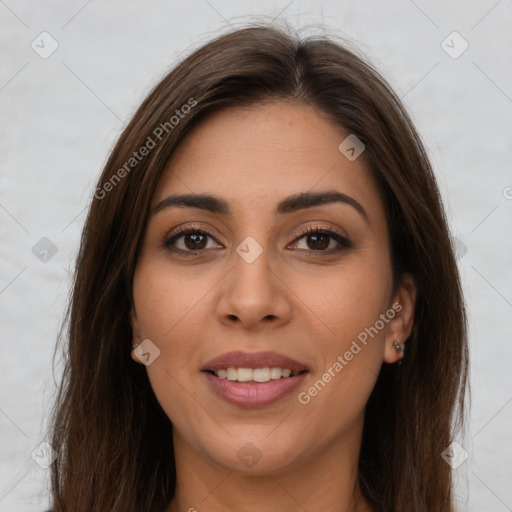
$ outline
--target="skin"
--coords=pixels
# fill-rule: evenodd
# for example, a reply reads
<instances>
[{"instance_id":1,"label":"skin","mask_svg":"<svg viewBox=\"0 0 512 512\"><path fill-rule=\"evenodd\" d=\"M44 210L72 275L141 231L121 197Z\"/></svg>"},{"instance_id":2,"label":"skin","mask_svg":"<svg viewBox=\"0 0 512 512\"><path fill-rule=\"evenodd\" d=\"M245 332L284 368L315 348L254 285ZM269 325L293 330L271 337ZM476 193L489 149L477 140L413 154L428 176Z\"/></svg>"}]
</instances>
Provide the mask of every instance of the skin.
<instances>
[{"instance_id":1,"label":"skin","mask_svg":"<svg viewBox=\"0 0 512 512\"><path fill-rule=\"evenodd\" d=\"M251 107L229 109L209 116L186 137L169 162L152 200L153 207L172 193L208 193L225 199L234 213L230 217L193 208L168 207L149 218L133 283L134 309L130 312L135 344L148 337L162 352L146 369L157 399L172 422L178 480L176 494L165 512L224 511L372 511L357 486L357 468L365 407L382 363L395 363L401 356L393 346L394 339L403 343L411 332L416 291L409 275L393 291L389 242L385 214L379 193L362 157L350 162L337 148L347 134L311 107L284 101ZM273 404L248 410L226 402L213 393L199 368L210 359L233 350L251 352L274 350L306 363L311 371L299 389ZM298 393L309 389L344 354L362 331L371 326L397 302L402 309L348 362L306 405L299 402ZM350 204L330 203L274 217L276 204L293 193L337 190L357 200L366 212L367 220ZM182 224L207 230L211 236L201 240L201 254L193 256L175 253L162 246L162 241ZM353 246L344 249L333 237L319 239L299 233L305 225L337 230L349 239ZM234 250L248 236L252 236L264 250L250 265ZM250 441L262 455L250 469L236 455ZM191 252L194 242L185 236L175 241L176 248Z\"/></svg>"}]
</instances>

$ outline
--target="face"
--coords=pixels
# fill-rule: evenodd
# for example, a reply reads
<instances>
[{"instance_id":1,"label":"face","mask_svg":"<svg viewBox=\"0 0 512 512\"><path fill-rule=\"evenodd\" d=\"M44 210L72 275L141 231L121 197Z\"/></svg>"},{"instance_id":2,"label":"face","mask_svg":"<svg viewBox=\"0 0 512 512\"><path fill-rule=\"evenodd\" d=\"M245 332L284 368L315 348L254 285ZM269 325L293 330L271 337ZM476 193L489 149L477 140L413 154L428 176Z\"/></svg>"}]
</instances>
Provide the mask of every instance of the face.
<instances>
[{"instance_id":1,"label":"face","mask_svg":"<svg viewBox=\"0 0 512 512\"><path fill-rule=\"evenodd\" d=\"M147 339L161 352L146 368L155 396L172 422L178 448L234 471L280 471L305 465L321 453L358 452L364 409L382 364L396 362L400 357L392 341L405 342L412 326L414 288L407 279L393 291L388 231L381 196L361 156L351 162L337 147L348 135L311 107L280 102L248 108L234 108L213 114L193 130L174 153L152 199L152 214L149 218L133 283L134 308L131 313L135 344ZM192 195L209 195L211 200L193 199ZM188 202L173 196L190 195Z\"/></svg>"}]
</instances>

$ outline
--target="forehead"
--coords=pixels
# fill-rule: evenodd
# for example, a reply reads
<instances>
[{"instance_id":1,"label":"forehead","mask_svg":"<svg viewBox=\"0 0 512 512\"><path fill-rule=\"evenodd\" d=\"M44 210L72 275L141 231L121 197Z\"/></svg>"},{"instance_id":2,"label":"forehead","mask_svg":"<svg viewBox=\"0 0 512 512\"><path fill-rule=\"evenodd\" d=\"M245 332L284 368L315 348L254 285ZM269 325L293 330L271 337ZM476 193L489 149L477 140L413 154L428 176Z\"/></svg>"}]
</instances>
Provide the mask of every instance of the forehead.
<instances>
[{"instance_id":1,"label":"forehead","mask_svg":"<svg viewBox=\"0 0 512 512\"><path fill-rule=\"evenodd\" d=\"M240 108L231 108L211 114L190 132L172 155L161 178L152 202L153 206L172 193L210 193L226 199L234 210L262 213L271 208L284 197L293 194L328 189L337 190L367 204L366 209L374 210L373 215L377 217L382 216L382 206L376 185L362 157L350 162L339 150L338 146L349 134L332 123L327 117L310 106L283 102Z\"/></svg>"}]
</instances>

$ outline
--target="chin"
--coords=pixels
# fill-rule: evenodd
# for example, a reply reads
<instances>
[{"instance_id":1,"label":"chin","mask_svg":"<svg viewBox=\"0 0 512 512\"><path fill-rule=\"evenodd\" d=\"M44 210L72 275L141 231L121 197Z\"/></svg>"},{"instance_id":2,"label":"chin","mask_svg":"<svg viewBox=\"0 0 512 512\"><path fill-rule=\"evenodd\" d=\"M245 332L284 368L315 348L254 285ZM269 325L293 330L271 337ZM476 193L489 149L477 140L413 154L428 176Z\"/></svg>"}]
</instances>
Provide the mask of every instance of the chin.
<instances>
[{"instance_id":1,"label":"chin","mask_svg":"<svg viewBox=\"0 0 512 512\"><path fill-rule=\"evenodd\" d=\"M233 435L226 444L204 447L210 458L218 464L228 470L255 475L278 472L293 464L297 459L298 455L297 447L303 446L303 440L298 438L295 440L285 432L277 440L275 436L269 435L270 430L267 426L261 435L249 435L245 431L239 436Z\"/></svg>"}]
</instances>

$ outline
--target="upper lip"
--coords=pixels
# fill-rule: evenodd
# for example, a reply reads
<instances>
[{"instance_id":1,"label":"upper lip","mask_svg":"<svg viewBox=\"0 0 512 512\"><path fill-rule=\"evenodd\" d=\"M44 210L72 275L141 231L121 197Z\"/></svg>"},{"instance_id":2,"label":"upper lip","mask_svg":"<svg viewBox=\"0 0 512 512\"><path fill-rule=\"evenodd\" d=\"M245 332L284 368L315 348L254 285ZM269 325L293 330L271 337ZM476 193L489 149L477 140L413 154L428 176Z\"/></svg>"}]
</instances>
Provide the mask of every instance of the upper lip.
<instances>
[{"instance_id":1,"label":"upper lip","mask_svg":"<svg viewBox=\"0 0 512 512\"><path fill-rule=\"evenodd\" d=\"M266 351L251 353L239 351L228 352L212 359L201 368L201 371L209 370L214 371L231 367L240 368L248 368L279 367L285 369L289 369L293 372L309 371L307 365L287 356L271 351Z\"/></svg>"}]
</instances>

